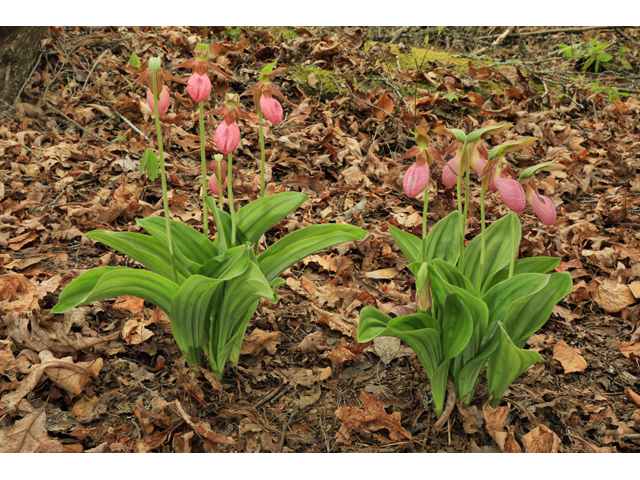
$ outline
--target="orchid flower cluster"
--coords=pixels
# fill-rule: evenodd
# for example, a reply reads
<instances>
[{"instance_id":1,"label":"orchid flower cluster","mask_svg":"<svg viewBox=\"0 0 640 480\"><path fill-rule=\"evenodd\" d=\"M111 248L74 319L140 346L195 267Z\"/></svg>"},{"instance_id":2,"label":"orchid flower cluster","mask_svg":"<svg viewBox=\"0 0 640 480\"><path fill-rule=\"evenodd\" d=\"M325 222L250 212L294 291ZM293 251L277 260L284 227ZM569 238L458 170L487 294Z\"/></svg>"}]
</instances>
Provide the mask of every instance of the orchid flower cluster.
<instances>
[{"instance_id":1,"label":"orchid flower cluster","mask_svg":"<svg viewBox=\"0 0 640 480\"><path fill-rule=\"evenodd\" d=\"M566 272L550 272L559 265L560 258L538 257L517 259L522 229L516 212L522 212L528 201L541 221L549 227L555 223L556 211L552 201L539 193L534 176L540 170L554 171L563 167L553 162L547 162L525 169L517 180L505 154L522 149L534 142L536 138L525 138L505 143L488 150L482 139L482 135L498 133L510 127L508 123L490 125L467 134L457 129L435 128L435 132L453 138L443 156L429 145L430 139L423 127L417 127L416 145L398 159L417 158L404 175L403 190L412 199L424 191L424 204L422 238L389 225L390 233L410 263L408 267L415 277L417 313L393 318L368 305L361 310L358 328L358 341L364 343L385 335L403 339L415 352L429 379L436 414L440 424L451 412L444 412L446 394L453 395L453 403L469 406L485 366L491 406L495 408L510 384L530 366L543 358L538 353L523 348L529 337L547 321L554 307L572 288L571 276ZM430 171L435 159L444 164L442 181L446 187L457 186L458 209L438 221L427 234L428 191ZM468 212L471 168L481 182L481 233L465 245L465 235ZM511 212L485 229L484 199L487 190L496 191ZM463 187L465 201L462 205Z\"/></svg>"},{"instance_id":2,"label":"orchid flower cluster","mask_svg":"<svg viewBox=\"0 0 640 480\"><path fill-rule=\"evenodd\" d=\"M63 313L75 307L120 295L133 295L152 303L168 315L176 343L190 366L200 366L205 362L219 379L227 366L238 364L244 333L262 298L277 303L276 289L285 281L280 276L285 270L302 259L323 249L343 243L363 239L366 232L355 226L344 224L311 225L293 232L270 245L257 256L257 243L264 234L308 199L307 195L292 190L265 197L263 187L261 197L236 211L233 206L232 153L239 146L240 135L239 118L262 124L240 106L238 95L227 94L224 103L210 113L223 116L213 139L219 151L212 162L206 162L203 103L211 92L212 84L207 74L209 70L228 76L209 60L207 47L198 45L193 59L177 66L194 69L187 83L163 70L159 58L151 58L139 79L147 82L147 102L154 113L158 140L158 155L149 147L143 156L141 166L151 180L159 162L163 196L164 218L156 216L136 220L147 233L92 231L85 235L121 252L143 265L147 270L122 267L100 267L89 270L72 281L61 293L52 313ZM164 83L167 79L186 84L189 95L199 106L198 118L200 123L204 233L170 218L160 122L160 116L167 113L170 103L170 94ZM272 95L283 96L267 80L277 72L272 70L275 63L267 66L253 91L260 93L258 101L265 118L276 125L283 121L283 108ZM217 233L213 242L209 237L207 226L207 210L213 213ZM222 199L225 186L228 193L229 212L224 211ZM220 197L219 205L206 195L207 189ZM206 168L213 168L215 173L207 179ZM261 143L264 172L264 140ZM223 154L228 155L227 163L223 161Z\"/></svg>"}]
</instances>

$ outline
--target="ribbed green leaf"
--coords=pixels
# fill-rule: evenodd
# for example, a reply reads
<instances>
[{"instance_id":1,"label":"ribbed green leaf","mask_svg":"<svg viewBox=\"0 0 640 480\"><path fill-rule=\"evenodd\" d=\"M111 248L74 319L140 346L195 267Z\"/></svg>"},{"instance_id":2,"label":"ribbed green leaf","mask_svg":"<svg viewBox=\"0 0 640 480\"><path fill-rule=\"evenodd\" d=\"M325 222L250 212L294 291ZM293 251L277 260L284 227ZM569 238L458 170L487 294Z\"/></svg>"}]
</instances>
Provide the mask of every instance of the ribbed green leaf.
<instances>
[{"instance_id":1,"label":"ribbed green leaf","mask_svg":"<svg viewBox=\"0 0 640 480\"><path fill-rule=\"evenodd\" d=\"M482 234L476 236L467 246L464 251L464 276L469 279L479 292L489 277L509 263L513 253L513 241L517 247L520 243L521 233L521 226L518 217L514 212L511 212L495 222L485 230L486 239L485 262L482 268L481 260ZM478 288L478 281L480 270L482 270L482 277Z\"/></svg>"},{"instance_id":2,"label":"ribbed green leaf","mask_svg":"<svg viewBox=\"0 0 640 480\"><path fill-rule=\"evenodd\" d=\"M206 262L197 272L200 275L211 278L219 278L230 279L243 273L249 266L251 259L249 252L252 249L246 244L226 250L224 254L215 257Z\"/></svg>"},{"instance_id":3,"label":"ribbed green leaf","mask_svg":"<svg viewBox=\"0 0 640 480\"><path fill-rule=\"evenodd\" d=\"M513 276L515 276L526 273L546 273L556 268L562 259L554 257L527 257L529 258L515 259ZM483 294L495 285L507 279L509 275L509 265L507 265L500 270L494 273L485 283L482 288L483 290L481 293Z\"/></svg>"},{"instance_id":4,"label":"ribbed green leaf","mask_svg":"<svg viewBox=\"0 0 640 480\"><path fill-rule=\"evenodd\" d=\"M460 252L460 214L458 210L454 210L449 215L438 221L425 238L424 244L427 248L426 255L426 261L431 264L434 259L440 259L452 265L456 264L458 260ZM421 251L418 256L423 256Z\"/></svg>"},{"instance_id":5,"label":"ribbed green leaf","mask_svg":"<svg viewBox=\"0 0 640 480\"><path fill-rule=\"evenodd\" d=\"M470 339L473 332L473 320L471 314L463 301L459 299L456 295L448 295L445 302L444 314L444 318L442 326L442 360L448 360L453 358L463 351Z\"/></svg>"},{"instance_id":6,"label":"ribbed green leaf","mask_svg":"<svg viewBox=\"0 0 640 480\"><path fill-rule=\"evenodd\" d=\"M130 295L149 301L171 316L171 303L178 290L178 285L153 272L122 267L97 267L84 273L74 280L64 289L60 295L58 304L52 309L52 313L63 313L75 307L96 301L123 295Z\"/></svg>"},{"instance_id":7,"label":"ribbed green leaf","mask_svg":"<svg viewBox=\"0 0 640 480\"><path fill-rule=\"evenodd\" d=\"M506 389L510 386L512 382L532 365L543 358L536 352L528 350L523 350L516 347L509 336L502 322L498 322L500 329L500 340L498 348L489 356L487 371L487 378L489 386L489 393L494 396L490 403L492 408L496 408Z\"/></svg>"},{"instance_id":8,"label":"ribbed green leaf","mask_svg":"<svg viewBox=\"0 0 640 480\"><path fill-rule=\"evenodd\" d=\"M463 276L459 269L455 267L450 263L444 260L435 258L433 261L434 266L436 266L438 272L443 281L447 283L461 288L475 296L476 292L475 288L467 278Z\"/></svg>"},{"instance_id":9,"label":"ribbed green leaf","mask_svg":"<svg viewBox=\"0 0 640 480\"><path fill-rule=\"evenodd\" d=\"M308 196L302 193L289 191L280 193L255 200L242 207L236 214L238 228L244 233L246 240L253 244L274 225L280 221L296 209L308 199Z\"/></svg>"},{"instance_id":10,"label":"ribbed green leaf","mask_svg":"<svg viewBox=\"0 0 640 480\"><path fill-rule=\"evenodd\" d=\"M420 251L422 247L422 243L421 239L412 234L399 229L389 224L389 232L397 245L410 263L417 262L423 260L420 254Z\"/></svg>"},{"instance_id":11,"label":"ribbed green leaf","mask_svg":"<svg viewBox=\"0 0 640 480\"><path fill-rule=\"evenodd\" d=\"M360 343L365 343L370 341L379 336L388 328L388 324L392 318L372 306L365 306L360 312L357 333L357 341Z\"/></svg>"},{"instance_id":12,"label":"ribbed green leaf","mask_svg":"<svg viewBox=\"0 0 640 480\"><path fill-rule=\"evenodd\" d=\"M289 267L307 256L329 247L346 242L364 239L366 231L354 226L341 224L323 224L308 226L293 232L276 242L258 257L260 268L269 282L277 277Z\"/></svg>"},{"instance_id":13,"label":"ribbed green leaf","mask_svg":"<svg viewBox=\"0 0 640 480\"><path fill-rule=\"evenodd\" d=\"M514 301L508 308L503 323L508 334L514 341L516 347L521 348L525 345L530 336L543 326L549 318L555 305L563 298L570 293L573 287L571 276L568 272L557 272L549 275L549 282L543 288L532 294Z\"/></svg>"},{"instance_id":14,"label":"ribbed green leaf","mask_svg":"<svg viewBox=\"0 0 640 480\"><path fill-rule=\"evenodd\" d=\"M152 271L164 277L169 280L173 279L170 259L167 250L166 244L162 244L151 236L138 233L128 232L111 232L99 230L94 230L86 234L86 236L102 243L128 256L137 261ZM177 264L178 276L178 282L181 283L191 274L186 267Z\"/></svg>"},{"instance_id":15,"label":"ribbed green leaf","mask_svg":"<svg viewBox=\"0 0 640 480\"><path fill-rule=\"evenodd\" d=\"M223 280L210 278L195 274L188 278L182 285L175 296L171 305L171 324L174 337L181 351L189 365L201 365L202 355L205 343L205 326L210 315L213 295Z\"/></svg>"},{"instance_id":16,"label":"ribbed green leaf","mask_svg":"<svg viewBox=\"0 0 640 480\"><path fill-rule=\"evenodd\" d=\"M549 281L550 276L545 274L531 273L516 276L506 280L492 287L482 298L489 310L489 325L498 320L502 320L505 315L509 306L515 301L523 297L530 295L543 288Z\"/></svg>"},{"instance_id":17,"label":"ribbed green leaf","mask_svg":"<svg viewBox=\"0 0 640 480\"><path fill-rule=\"evenodd\" d=\"M212 242L201 233L189 226L181 222L170 220L169 223L171 231L172 239L175 249L181 253L189 260L195 264L200 266L213 257L217 255L217 251L214 247ZM156 216L136 220L137 223L162 244L166 244L166 235L165 218Z\"/></svg>"}]
</instances>

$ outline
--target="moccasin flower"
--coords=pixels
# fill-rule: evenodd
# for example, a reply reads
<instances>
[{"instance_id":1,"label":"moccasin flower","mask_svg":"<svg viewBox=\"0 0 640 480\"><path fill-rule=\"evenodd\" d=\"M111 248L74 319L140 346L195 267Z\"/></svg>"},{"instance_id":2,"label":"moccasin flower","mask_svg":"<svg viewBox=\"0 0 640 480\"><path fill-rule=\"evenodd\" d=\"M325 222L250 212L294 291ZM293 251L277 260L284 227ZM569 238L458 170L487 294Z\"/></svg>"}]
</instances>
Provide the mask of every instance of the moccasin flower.
<instances>
[{"instance_id":1,"label":"moccasin flower","mask_svg":"<svg viewBox=\"0 0 640 480\"><path fill-rule=\"evenodd\" d=\"M238 147L240 139L240 131L237 122L238 118L245 119L252 123L260 123L254 118L239 105L239 95L228 93L226 96L225 103L221 106L214 110L206 113L203 115L223 115L223 120L216 129L214 140L219 150L222 154L228 155Z\"/></svg>"},{"instance_id":2,"label":"moccasin flower","mask_svg":"<svg viewBox=\"0 0 640 480\"><path fill-rule=\"evenodd\" d=\"M210 93L212 88L212 84L206 72L210 70L228 78L233 78L223 71L216 65L208 59L210 50L206 45L198 44L194 53L194 57L187 61L173 67L172 70L176 68L192 68L192 74L189 78L188 83L188 92L193 101L197 103L204 101Z\"/></svg>"},{"instance_id":3,"label":"moccasin flower","mask_svg":"<svg viewBox=\"0 0 640 480\"><path fill-rule=\"evenodd\" d=\"M161 61L158 58L154 57L149 60L149 64L153 68L146 68L132 84L140 82L146 82L148 89L146 95L147 102L152 112L154 112L153 83L155 74L156 87L159 92L158 99L158 108L160 117L166 113L170 104L170 95L168 89L164 86L164 82L168 80L172 80L183 84L187 83L182 80L174 76L159 66Z\"/></svg>"},{"instance_id":4,"label":"moccasin flower","mask_svg":"<svg viewBox=\"0 0 640 480\"><path fill-rule=\"evenodd\" d=\"M219 182L217 174L218 166L218 162L214 160L206 165L207 168L213 168L214 172L208 179L208 184L209 190L215 195L220 195L219 186ZM223 186L222 184L223 191L227 186L227 182L228 164L224 161L220 162L221 177L223 181Z\"/></svg>"},{"instance_id":5,"label":"moccasin flower","mask_svg":"<svg viewBox=\"0 0 640 480\"><path fill-rule=\"evenodd\" d=\"M407 170L403 179L403 190L408 197L414 198L425 190L429 182L430 173L429 168L434 158L442 160L440 154L433 148L429 146L429 137L423 127L418 126L415 134L417 145L411 148L404 154L396 159L396 161L408 158L416 157L416 162Z\"/></svg>"},{"instance_id":6,"label":"moccasin flower","mask_svg":"<svg viewBox=\"0 0 640 480\"><path fill-rule=\"evenodd\" d=\"M527 187L526 196L528 201L532 206L539 219L547 226L552 226L555 222L557 218L556 209L552 201L547 197L538 193L534 182L534 187L532 188L530 183Z\"/></svg>"},{"instance_id":7,"label":"moccasin flower","mask_svg":"<svg viewBox=\"0 0 640 480\"><path fill-rule=\"evenodd\" d=\"M524 210L526 203L526 197L523 188L518 181L512 178L513 174L511 168L503 157L495 167L493 175L493 180L500 196L502 200L512 211L517 212Z\"/></svg>"},{"instance_id":8,"label":"moccasin flower","mask_svg":"<svg viewBox=\"0 0 640 480\"><path fill-rule=\"evenodd\" d=\"M241 94L252 93L255 106L258 108L262 115L274 125L279 125L283 119L283 111L282 106L278 100L273 97L274 95L291 105L293 104L271 83L271 78L284 70L284 68L273 70L276 61L264 67L260 75L258 83Z\"/></svg>"}]
</instances>

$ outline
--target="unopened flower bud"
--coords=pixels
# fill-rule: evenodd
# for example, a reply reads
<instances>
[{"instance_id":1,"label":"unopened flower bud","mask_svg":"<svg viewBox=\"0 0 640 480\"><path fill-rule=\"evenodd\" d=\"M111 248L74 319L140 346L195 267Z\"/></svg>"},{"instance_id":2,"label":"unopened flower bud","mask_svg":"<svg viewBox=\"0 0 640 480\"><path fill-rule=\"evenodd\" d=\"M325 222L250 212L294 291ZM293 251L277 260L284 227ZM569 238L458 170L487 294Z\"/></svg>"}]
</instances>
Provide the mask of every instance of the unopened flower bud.
<instances>
[{"instance_id":1,"label":"unopened flower bud","mask_svg":"<svg viewBox=\"0 0 640 480\"><path fill-rule=\"evenodd\" d=\"M148 64L148 68L153 71L157 71L160 70L161 66L161 61L159 57L151 57L149 60Z\"/></svg>"},{"instance_id":2,"label":"unopened flower bud","mask_svg":"<svg viewBox=\"0 0 640 480\"><path fill-rule=\"evenodd\" d=\"M419 292L417 292L416 301L416 306L419 312L425 312L431 307L432 301L430 287L430 278L427 278Z\"/></svg>"}]
</instances>

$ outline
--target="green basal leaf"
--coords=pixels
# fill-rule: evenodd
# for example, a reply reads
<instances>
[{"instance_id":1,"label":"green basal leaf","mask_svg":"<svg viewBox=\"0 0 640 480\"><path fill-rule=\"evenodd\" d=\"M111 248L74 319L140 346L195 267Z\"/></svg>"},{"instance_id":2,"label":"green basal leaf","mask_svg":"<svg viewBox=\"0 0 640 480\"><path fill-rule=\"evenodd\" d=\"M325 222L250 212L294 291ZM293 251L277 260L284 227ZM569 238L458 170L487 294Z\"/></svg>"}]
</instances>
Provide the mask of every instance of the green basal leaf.
<instances>
[{"instance_id":1,"label":"green basal leaf","mask_svg":"<svg viewBox=\"0 0 640 480\"><path fill-rule=\"evenodd\" d=\"M141 67L141 63L135 51L133 51L131 55L128 63L133 67L135 68L139 68Z\"/></svg>"},{"instance_id":2,"label":"green basal leaf","mask_svg":"<svg viewBox=\"0 0 640 480\"><path fill-rule=\"evenodd\" d=\"M201 233L189 226L181 222L169 220L169 224L171 232L175 252L179 252L184 259L189 263L189 270L194 273L206 262L211 258L217 256L217 251L210 240ZM137 219L136 223L142 227L158 241L160 245L167 245L165 218L156 216L143 219Z\"/></svg>"},{"instance_id":3,"label":"green basal leaf","mask_svg":"<svg viewBox=\"0 0 640 480\"><path fill-rule=\"evenodd\" d=\"M511 303L521 298L532 294L543 288L549 281L550 276L545 274L531 273L516 276L499 283L490 289L482 298L489 310L489 325L498 320L501 320L506 314L507 310Z\"/></svg>"},{"instance_id":4,"label":"green basal leaf","mask_svg":"<svg viewBox=\"0 0 640 480\"><path fill-rule=\"evenodd\" d=\"M437 270L443 281L451 285L453 285L465 290L475 296L476 294L476 290L468 279L462 275L460 271L451 264L440 259L434 259L432 263L436 266Z\"/></svg>"},{"instance_id":5,"label":"green basal leaf","mask_svg":"<svg viewBox=\"0 0 640 480\"><path fill-rule=\"evenodd\" d=\"M205 330L206 320L211 313L211 305L215 291L224 280L208 278L197 274L188 278L182 285L175 296L171 305L171 324L174 337L181 351L189 365L201 365L205 342Z\"/></svg>"},{"instance_id":6,"label":"green basal leaf","mask_svg":"<svg viewBox=\"0 0 640 480\"><path fill-rule=\"evenodd\" d=\"M482 234L476 236L466 247L464 253L464 276L469 279L475 287L477 291L481 291L484 284L489 277L509 263L513 249L511 238L519 247L521 236L521 224L515 211L510 213L494 222L485 230L486 244L484 268L482 267L481 262ZM479 271L482 271L482 277L478 286Z\"/></svg>"},{"instance_id":7,"label":"green basal leaf","mask_svg":"<svg viewBox=\"0 0 640 480\"><path fill-rule=\"evenodd\" d=\"M489 156L488 161L498 157L503 157L509 152L513 152L519 150L532 143L538 140L537 138L533 137L525 137L518 140L510 141L495 147L489 152Z\"/></svg>"},{"instance_id":8,"label":"green basal leaf","mask_svg":"<svg viewBox=\"0 0 640 480\"><path fill-rule=\"evenodd\" d=\"M54 313L64 313L72 308L108 298L125 295L130 295L149 301L171 316L171 303L179 287L171 281L155 273L144 270L136 270L124 267L97 267L84 273L75 279L64 289L60 295L58 304L50 311Z\"/></svg>"},{"instance_id":9,"label":"green basal leaf","mask_svg":"<svg viewBox=\"0 0 640 480\"><path fill-rule=\"evenodd\" d=\"M283 192L277 194L261 198L253 201L241 208L236 214L237 227L244 233L246 240L253 244L274 225L283 219L301 205L308 199L307 195L297 192Z\"/></svg>"},{"instance_id":10,"label":"green basal leaf","mask_svg":"<svg viewBox=\"0 0 640 480\"><path fill-rule=\"evenodd\" d=\"M206 197L205 202L214 215L215 220L218 233L213 243L213 247L220 254L224 253L229 248L244 244L248 241L242 228L238 225L236 225L236 244L231 246L231 234L232 224L230 215L226 212L216 207L215 200L211 197Z\"/></svg>"},{"instance_id":11,"label":"green basal leaf","mask_svg":"<svg viewBox=\"0 0 640 480\"><path fill-rule=\"evenodd\" d=\"M532 294L514 301L509 306L503 321L506 330L518 348L523 348L530 336L543 326L549 318L555 305L563 298L570 293L573 287L571 276L568 272L556 272L548 275L549 281L543 288Z\"/></svg>"},{"instance_id":12,"label":"green basal leaf","mask_svg":"<svg viewBox=\"0 0 640 480\"><path fill-rule=\"evenodd\" d=\"M441 259L453 265L457 263L460 252L460 212L455 210L442 219L438 221L425 238L421 248L426 247L426 261L431 264L434 259ZM425 257L422 248L418 254L421 260Z\"/></svg>"},{"instance_id":13,"label":"green basal leaf","mask_svg":"<svg viewBox=\"0 0 640 480\"><path fill-rule=\"evenodd\" d=\"M433 400L435 413L438 418L442 415L444 409L444 405L446 394L446 389L449 371L450 360L447 360L440 364L435 371L429 378Z\"/></svg>"},{"instance_id":14,"label":"green basal leaf","mask_svg":"<svg viewBox=\"0 0 640 480\"><path fill-rule=\"evenodd\" d=\"M389 232L397 245L410 263L422 261L422 255L420 254L422 246L422 242L419 238L412 234L399 229L389 224Z\"/></svg>"},{"instance_id":15,"label":"green basal leaf","mask_svg":"<svg viewBox=\"0 0 640 480\"><path fill-rule=\"evenodd\" d=\"M444 314L444 318L442 326L442 350L443 360L448 360L453 358L463 351L470 339L473 332L473 320L471 314L463 301L459 299L456 295L448 295L445 302Z\"/></svg>"},{"instance_id":16,"label":"green basal leaf","mask_svg":"<svg viewBox=\"0 0 640 480\"><path fill-rule=\"evenodd\" d=\"M497 407L504 393L514 380L528 369L531 365L543 359L537 352L527 350L523 350L516 347L507 333L505 328L502 322L498 322L500 329L500 340L498 348L489 356L487 371L487 378L489 386L489 393L494 396L490 403L492 409Z\"/></svg>"},{"instance_id":17,"label":"green basal leaf","mask_svg":"<svg viewBox=\"0 0 640 480\"><path fill-rule=\"evenodd\" d=\"M211 278L219 278L230 279L246 271L251 261L250 248L248 243L244 245L239 246L226 250L224 254L212 258L208 261L198 270L197 274Z\"/></svg>"},{"instance_id":18,"label":"green basal leaf","mask_svg":"<svg viewBox=\"0 0 640 480\"><path fill-rule=\"evenodd\" d=\"M307 256L329 247L343 243L363 239L366 235L365 231L355 226L340 224L321 224L308 226L293 232L274 243L258 257L260 268L268 281L273 280L289 267Z\"/></svg>"},{"instance_id":19,"label":"green basal leaf","mask_svg":"<svg viewBox=\"0 0 640 480\"><path fill-rule=\"evenodd\" d=\"M151 236L130 232L110 232L99 230L94 230L86 234L87 237L100 242L130 257L143 265L150 270L170 280L174 279L173 278L170 259L167 250L167 245L159 242ZM177 264L178 276L178 283L181 284L185 278L191 275L185 265Z\"/></svg>"},{"instance_id":20,"label":"green basal leaf","mask_svg":"<svg viewBox=\"0 0 640 480\"><path fill-rule=\"evenodd\" d=\"M388 327L388 323L391 321L391 317L381 312L376 308L372 306L365 306L360 312L357 333L357 341L360 343L366 343L384 334Z\"/></svg>"},{"instance_id":21,"label":"green basal leaf","mask_svg":"<svg viewBox=\"0 0 640 480\"><path fill-rule=\"evenodd\" d=\"M549 161L551 162L546 162L536 165L530 167L521 172L520 176L518 181L521 182L529 178L533 177L536 172L541 171L546 171L551 172L560 170L564 169L564 166L554 161Z\"/></svg>"},{"instance_id":22,"label":"green basal leaf","mask_svg":"<svg viewBox=\"0 0 640 480\"><path fill-rule=\"evenodd\" d=\"M526 273L546 273L557 268L561 260L560 258L554 257L527 257L529 258L516 259L514 263L514 269L513 276L515 276ZM507 279L509 275L509 265L507 265L500 270L494 273L485 283L483 287L482 295L495 285Z\"/></svg>"},{"instance_id":23,"label":"green basal leaf","mask_svg":"<svg viewBox=\"0 0 640 480\"><path fill-rule=\"evenodd\" d=\"M156 180L159 174L159 162L155 152L147 147L140 162L139 178L146 172L147 177L152 181Z\"/></svg>"}]
</instances>

